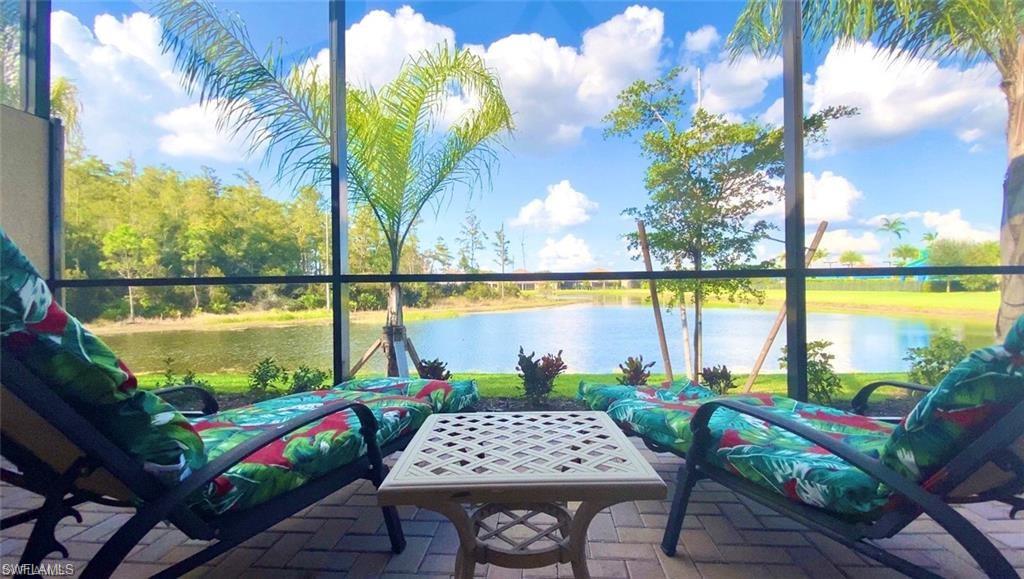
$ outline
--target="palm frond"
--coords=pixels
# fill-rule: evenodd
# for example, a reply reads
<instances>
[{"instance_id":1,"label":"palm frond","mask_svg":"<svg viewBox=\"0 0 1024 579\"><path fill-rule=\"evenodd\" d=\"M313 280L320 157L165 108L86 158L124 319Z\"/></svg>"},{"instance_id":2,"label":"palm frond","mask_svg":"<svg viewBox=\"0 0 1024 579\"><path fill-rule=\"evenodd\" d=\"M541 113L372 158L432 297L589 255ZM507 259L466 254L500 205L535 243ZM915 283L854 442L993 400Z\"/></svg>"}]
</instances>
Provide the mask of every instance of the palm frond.
<instances>
[{"instance_id":1,"label":"palm frond","mask_svg":"<svg viewBox=\"0 0 1024 579\"><path fill-rule=\"evenodd\" d=\"M173 54L176 66L181 73L184 87L190 94L198 94L201 103L214 107L218 114L218 128L242 139L251 155L262 154L264 164L270 164L277 156L277 178L322 185L330 180L329 150L330 102L328 85L317 81L315 67L285 67L278 49L270 48L261 54L254 46L244 24L237 16L221 13L206 0L159 0L155 11L163 26L162 48Z\"/></svg>"},{"instance_id":2,"label":"palm frond","mask_svg":"<svg viewBox=\"0 0 1024 579\"><path fill-rule=\"evenodd\" d=\"M812 45L821 46L834 42L841 45L857 42L873 41L883 50L893 54L901 52L914 56L924 56L941 59L964 58L970 63L987 57L1001 67L1006 58L1013 54L1024 35L1024 4L1017 0L802 0L804 40ZM786 0L749 0L728 37L727 44L734 57L748 49L757 54L770 54L779 51L782 29L782 5Z\"/></svg>"}]
</instances>

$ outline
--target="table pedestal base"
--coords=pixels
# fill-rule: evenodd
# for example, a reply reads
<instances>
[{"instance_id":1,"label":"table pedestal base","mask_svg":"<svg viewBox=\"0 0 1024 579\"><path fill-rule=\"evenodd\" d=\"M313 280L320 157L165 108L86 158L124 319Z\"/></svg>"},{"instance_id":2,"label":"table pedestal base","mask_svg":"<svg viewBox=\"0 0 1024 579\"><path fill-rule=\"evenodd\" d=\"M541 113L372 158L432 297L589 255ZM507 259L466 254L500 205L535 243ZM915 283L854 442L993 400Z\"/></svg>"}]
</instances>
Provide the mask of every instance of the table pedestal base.
<instances>
[{"instance_id":1,"label":"table pedestal base","mask_svg":"<svg viewBox=\"0 0 1024 579\"><path fill-rule=\"evenodd\" d=\"M584 501L572 515L562 505L551 503L490 503L469 511L461 504L448 502L441 504L420 506L440 513L451 521L459 534L460 545L455 572L456 579L472 579L477 563L510 568L537 568L559 563L571 563L575 579L590 579L586 558L586 544L588 527L596 514L615 503Z\"/></svg>"}]
</instances>

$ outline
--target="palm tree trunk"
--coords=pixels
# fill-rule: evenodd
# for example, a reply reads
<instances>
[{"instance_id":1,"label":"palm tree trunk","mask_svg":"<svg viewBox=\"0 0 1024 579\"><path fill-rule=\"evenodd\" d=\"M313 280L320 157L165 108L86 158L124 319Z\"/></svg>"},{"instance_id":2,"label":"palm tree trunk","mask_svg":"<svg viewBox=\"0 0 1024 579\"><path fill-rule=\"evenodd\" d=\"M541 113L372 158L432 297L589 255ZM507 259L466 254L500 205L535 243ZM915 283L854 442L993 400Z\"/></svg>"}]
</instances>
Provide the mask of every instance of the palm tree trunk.
<instances>
[{"instance_id":1,"label":"palm tree trunk","mask_svg":"<svg viewBox=\"0 0 1024 579\"><path fill-rule=\"evenodd\" d=\"M384 328L385 334L384 344L387 361L387 376L400 376L395 341L404 340L405 331L402 308L402 291L399 283L392 283L390 287L386 327Z\"/></svg>"},{"instance_id":2,"label":"palm tree trunk","mask_svg":"<svg viewBox=\"0 0 1024 579\"><path fill-rule=\"evenodd\" d=\"M1024 40L1018 44L1012 67L1012 76L1005 77L1002 86L1008 105L1007 139L1008 151L1008 166L1004 183L1003 206L1000 240L1002 265L1024 265ZM1001 301L996 326L996 333L1001 338L1005 337L1018 317L1024 314L1024 276L1020 275L1002 276L1001 287Z\"/></svg>"}]
</instances>

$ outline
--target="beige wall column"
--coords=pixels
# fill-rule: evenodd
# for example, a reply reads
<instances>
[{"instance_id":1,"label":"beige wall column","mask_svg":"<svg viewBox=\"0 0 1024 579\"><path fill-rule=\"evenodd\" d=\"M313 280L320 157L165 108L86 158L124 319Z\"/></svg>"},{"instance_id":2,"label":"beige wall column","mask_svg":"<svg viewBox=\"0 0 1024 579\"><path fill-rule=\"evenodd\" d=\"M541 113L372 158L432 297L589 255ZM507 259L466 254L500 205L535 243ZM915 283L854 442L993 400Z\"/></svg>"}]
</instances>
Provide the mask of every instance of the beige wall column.
<instances>
[{"instance_id":1,"label":"beige wall column","mask_svg":"<svg viewBox=\"0 0 1024 579\"><path fill-rule=\"evenodd\" d=\"M41 273L46 276L49 270L49 210L48 193L50 189L50 125L47 120L0 104L0 226L15 241Z\"/></svg>"}]
</instances>

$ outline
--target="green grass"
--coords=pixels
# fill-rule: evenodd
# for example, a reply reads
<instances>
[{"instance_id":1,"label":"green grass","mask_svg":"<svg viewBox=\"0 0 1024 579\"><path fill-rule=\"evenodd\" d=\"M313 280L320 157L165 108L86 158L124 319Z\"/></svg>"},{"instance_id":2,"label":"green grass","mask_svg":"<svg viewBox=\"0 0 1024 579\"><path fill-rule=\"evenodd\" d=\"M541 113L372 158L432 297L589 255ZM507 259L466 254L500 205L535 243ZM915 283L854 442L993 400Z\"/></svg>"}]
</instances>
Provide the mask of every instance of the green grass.
<instances>
[{"instance_id":1,"label":"green grass","mask_svg":"<svg viewBox=\"0 0 1024 579\"><path fill-rule=\"evenodd\" d=\"M522 397L521 381L515 374L501 373L464 373L455 375L455 379L476 379L481 396L489 398L500 397ZM839 374L844 390L837 396L837 400L850 400L862 386L873 381L888 379L893 380L906 380L906 373L895 372L891 373L859 373ZM552 396L559 398L574 398L580 381L616 383L616 374L565 374L556 379ZM209 382L218 393L229 394L242 394L247 390L248 376L240 373L218 373L214 374L197 374L198 378ZM786 395L786 374L762 374L755 383L753 391ZM161 374L140 374L139 381L142 388L154 388L162 379ZM739 386L729 393L742 393L742 386L746 380L746 375L737 375L736 381ZM663 380L665 376L655 375L651 379L651 384L656 384ZM884 396L885 392L878 393Z\"/></svg>"}]
</instances>

